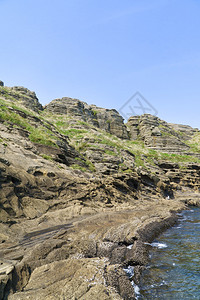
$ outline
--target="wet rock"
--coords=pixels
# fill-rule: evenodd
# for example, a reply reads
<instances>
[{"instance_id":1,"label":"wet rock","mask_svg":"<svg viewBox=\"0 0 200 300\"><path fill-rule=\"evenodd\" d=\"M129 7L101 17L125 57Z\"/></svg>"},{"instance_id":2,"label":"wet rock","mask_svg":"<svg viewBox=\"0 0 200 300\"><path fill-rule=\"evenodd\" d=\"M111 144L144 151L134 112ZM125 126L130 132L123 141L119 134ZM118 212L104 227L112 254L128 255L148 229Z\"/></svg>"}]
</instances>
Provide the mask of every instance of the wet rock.
<instances>
[{"instance_id":1,"label":"wet rock","mask_svg":"<svg viewBox=\"0 0 200 300\"><path fill-rule=\"evenodd\" d=\"M123 300L124 299L132 300L136 299L135 296L134 289L131 283L126 274L119 266L120 265L113 265L108 267L106 278L107 283L115 288L121 296Z\"/></svg>"}]
</instances>

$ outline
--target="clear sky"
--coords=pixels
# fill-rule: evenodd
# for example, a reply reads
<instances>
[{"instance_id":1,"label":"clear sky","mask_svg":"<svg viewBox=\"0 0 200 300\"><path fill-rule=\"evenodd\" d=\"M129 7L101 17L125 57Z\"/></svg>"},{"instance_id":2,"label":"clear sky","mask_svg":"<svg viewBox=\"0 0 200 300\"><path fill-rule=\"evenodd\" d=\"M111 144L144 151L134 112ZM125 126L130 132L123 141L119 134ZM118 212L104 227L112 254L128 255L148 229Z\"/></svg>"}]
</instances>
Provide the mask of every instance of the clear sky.
<instances>
[{"instance_id":1,"label":"clear sky","mask_svg":"<svg viewBox=\"0 0 200 300\"><path fill-rule=\"evenodd\" d=\"M188 124L194 127L200 127L200 0L80 0L0 0L0 80L4 81L7 86L21 85L35 91L40 101L44 105L54 99L66 96L79 99L102 107L120 109L132 95L139 91L143 96L158 112L159 117L169 122Z\"/></svg>"}]
</instances>

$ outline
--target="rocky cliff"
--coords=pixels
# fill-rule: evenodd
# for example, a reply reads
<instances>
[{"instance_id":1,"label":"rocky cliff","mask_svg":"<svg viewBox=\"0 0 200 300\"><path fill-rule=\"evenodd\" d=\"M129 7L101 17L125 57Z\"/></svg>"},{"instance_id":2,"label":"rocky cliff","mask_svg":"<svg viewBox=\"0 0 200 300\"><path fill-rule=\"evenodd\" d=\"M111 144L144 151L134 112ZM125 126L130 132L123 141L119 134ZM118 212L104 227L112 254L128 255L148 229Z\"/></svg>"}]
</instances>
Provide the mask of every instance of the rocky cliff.
<instances>
[{"instance_id":1,"label":"rocky cliff","mask_svg":"<svg viewBox=\"0 0 200 300\"><path fill-rule=\"evenodd\" d=\"M128 135L126 127L123 122L123 119L116 110L112 109L108 109L100 108L94 105L90 105L77 99L68 98L64 97L66 98L58 99L54 100L48 104L45 108L46 111L57 115L63 115L71 118L69 124L72 125L76 124L76 121L83 121L88 123L96 127L104 130L118 137L123 139L127 139Z\"/></svg>"},{"instance_id":2,"label":"rocky cliff","mask_svg":"<svg viewBox=\"0 0 200 300\"><path fill-rule=\"evenodd\" d=\"M199 205L200 165L200 131L187 126L168 123L150 115L131 117L126 125L117 111L100 108L72 98L55 99L43 108L34 93L23 87L6 87L0 81L0 246L0 299L131 299L135 299L134 288L123 269L130 264L135 266L134 282L138 283L140 274L148 260L148 251L145 242L150 242L162 231L173 224L177 220L176 212L185 208L188 204Z\"/></svg>"},{"instance_id":3,"label":"rocky cliff","mask_svg":"<svg viewBox=\"0 0 200 300\"><path fill-rule=\"evenodd\" d=\"M188 154L191 149L187 142L191 140L194 136L199 134L199 130L193 128L189 126L176 124L170 124L154 116L148 114L140 116L134 116L129 119L127 125L129 129L131 139L136 140L139 138L143 140L145 145L150 148L164 152L182 154Z\"/></svg>"}]
</instances>

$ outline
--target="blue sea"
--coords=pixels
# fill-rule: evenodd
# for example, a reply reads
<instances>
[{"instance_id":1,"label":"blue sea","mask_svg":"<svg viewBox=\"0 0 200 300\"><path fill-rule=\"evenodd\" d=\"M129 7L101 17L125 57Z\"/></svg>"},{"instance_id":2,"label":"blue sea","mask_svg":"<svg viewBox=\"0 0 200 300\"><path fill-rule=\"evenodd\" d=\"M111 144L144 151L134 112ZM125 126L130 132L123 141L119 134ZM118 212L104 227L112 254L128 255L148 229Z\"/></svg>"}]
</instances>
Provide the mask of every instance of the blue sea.
<instances>
[{"instance_id":1,"label":"blue sea","mask_svg":"<svg viewBox=\"0 0 200 300\"><path fill-rule=\"evenodd\" d=\"M177 300L182 299L187 300L196 299L200 299L200 208L193 208L179 214L179 222L173 227L169 229L150 245L150 262L146 269L142 275L140 287L135 287L137 294L137 300L146 299L150 300L157 299L172 299Z\"/></svg>"}]
</instances>

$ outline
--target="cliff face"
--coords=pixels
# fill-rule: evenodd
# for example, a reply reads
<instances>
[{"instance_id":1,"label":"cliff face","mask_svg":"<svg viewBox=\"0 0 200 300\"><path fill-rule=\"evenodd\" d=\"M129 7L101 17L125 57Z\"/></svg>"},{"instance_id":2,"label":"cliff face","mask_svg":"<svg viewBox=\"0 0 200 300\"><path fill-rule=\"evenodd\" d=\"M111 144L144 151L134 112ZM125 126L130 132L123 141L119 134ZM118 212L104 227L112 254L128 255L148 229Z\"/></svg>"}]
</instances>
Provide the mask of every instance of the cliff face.
<instances>
[{"instance_id":1,"label":"cliff face","mask_svg":"<svg viewBox=\"0 0 200 300\"><path fill-rule=\"evenodd\" d=\"M83 121L88 123L96 127L104 130L118 137L123 139L127 139L128 135L127 130L123 122L123 119L116 110L112 109L108 109L100 108L94 105L89 105L86 103L79 100L65 97L66 98L58 99L54 100L48 104L45 108L46 111L54 114L61 115L65 115L74 119L69 122L70 125L76 124L76 121Z\"/></svg>"},{"instance_id":2,"label":"cliff face","mask_svg":"<svg viewBox=\"0 0 200 300\"><path fill-rule=\"evenodd\" d=\"M176 124L170 124L154 116L146 114L141 116L134 116L129 119L127 125L129 129L131 139L136 140L139 138L142 139L147 147L164 152L182 154L189 152L191 147L187 144L187 141L191 140L194 136L199 134L200 131L189 126Z\"/></svg>"},{"instance_id":3,"label":"cliff face","mask_svg":"<svg viewBox=\"0 0 200 300\"><path fill-rule=\"evenodd\" d=\"M160 232L172 224L176 218L171 212L184 208L186 203L199 206L200 164L199 131L188 126L170 124L150 115L131 117L126 126L117 111L89 105L76 99L66 98L53 100L50 104L43 108L34 93L22 87L9 88L0 83L0 246L0 299L86 299L134 299L134 289L121 267L131 264L135 265L135 282L139 281L139 273L148 260L148 254L144 242L149 242ZM126 247L133 243L132 249Z\"/></svg>"}]
</instances>

